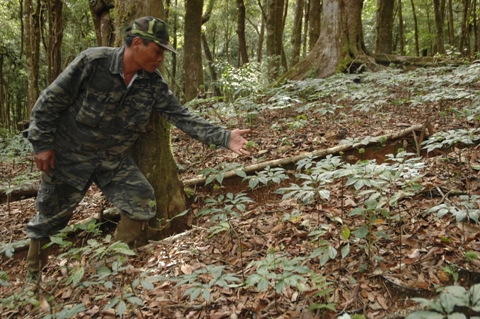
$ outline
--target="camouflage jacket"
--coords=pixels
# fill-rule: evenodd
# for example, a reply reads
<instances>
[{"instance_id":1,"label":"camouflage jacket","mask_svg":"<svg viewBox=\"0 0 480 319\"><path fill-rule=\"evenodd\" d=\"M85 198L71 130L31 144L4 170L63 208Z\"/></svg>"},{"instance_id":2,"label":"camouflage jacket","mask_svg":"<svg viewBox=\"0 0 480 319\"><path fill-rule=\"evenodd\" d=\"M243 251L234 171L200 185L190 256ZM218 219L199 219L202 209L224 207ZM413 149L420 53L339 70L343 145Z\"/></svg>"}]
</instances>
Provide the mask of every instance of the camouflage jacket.
<instances>
[{"instance_id":1,"label":"camouflage jacket","mask_svg":"<svg viewBox=\"0 0 480 319\"><path fill-rule=\"evenodd\" d=\"M126 152L140 134L144 132L153 109L174 125L193 137L208 145L212 144L229 148L230 132L209 123L180 104L158 71L151 73L139 71L136 78L128 88L124 81L122 60L124 48L111 48L103 47L89 49L81 53L59 76L53 83L42 92L32 111L28 137L33 146L35 153L53 149L55 153L55 168L51 171L55 177L79 189L84 188L93 173L102 186L111 181Z\"/></svg>"}]
</instances>

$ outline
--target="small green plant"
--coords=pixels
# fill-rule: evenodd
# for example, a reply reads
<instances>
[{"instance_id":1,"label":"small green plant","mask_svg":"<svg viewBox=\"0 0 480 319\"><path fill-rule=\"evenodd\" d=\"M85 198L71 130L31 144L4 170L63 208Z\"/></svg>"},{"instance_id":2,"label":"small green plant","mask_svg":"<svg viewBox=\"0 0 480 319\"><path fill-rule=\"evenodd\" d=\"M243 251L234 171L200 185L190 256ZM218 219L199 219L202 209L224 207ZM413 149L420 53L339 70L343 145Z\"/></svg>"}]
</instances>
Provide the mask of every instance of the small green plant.
<instances>
[{"instance_id":1,"label":"small green plant","mask_svg":"<svg viewBox=\"0 0 480 319\"><path fill-rule=\"evenodd\" d=\"M305 290L305 283L307 279L303 275L310 273L308 267L301 265L305 258L299 257L290 260L285 257L276 256L275 252L271 249L264 260L257 260L250 263L247 267L248 268L256 267L255 272L246 279L247 286L256 286L259 292L263 292L270 287L273 287L277 293L282 293L283 289L288 286L293 287L301 291Z\"/></svg>"},{"instance_id":2,"label":"small green plant","mask_svg":"<svg viewBox=\"0 0 480 319\"><path fill-rule=\"evenodd\" d=\"M239 218L242 216L240 214L246 210L246 204L253 201L244 193L235 194L231 193L227 193L226 195L219 195L216 199L208 198L205 200L206 208L200 210L197 216L204 216L208 215L213 216L209 219L211 223L217 221L221 222L225 222L231 217Z\"/></svg>"},{"instance_id":3,"label":"small green plant","mask_svg":"<svg viewBox=\"0 0 480 319\"><path fill-rule=\"evenodd\" d=\"M333 299L332 296L334 289L329 287L332 283L328 282L325 277L320 274L312 273L311 278L313 285L312 290L317 291L311 298L315 300L309 304L309 311L318 310L327 310L336 311L335 303L329 302Z\"/></svg>"},{"instance_id":4,"label":"small green plant","mask_svg":"<svg viewBox=\"0 0 480 319\"><path fill-rule=\"evenodd\" d=\"M453 265L448 265L444 267L443 266L443 271L448 274L452 276L455 282L457 282L459 277L459 275L455 265L451 264Z\"/></svg>"},{"instance_id":5,"label":"small green plant","mask_svg":"<svg viewBox=\"0 0 480 319\"><path fill-rule=\"evenodd\" d=\"M236 275L224 272L226 266L207 265L206 267L196 270L190 274L185 274L169 280L177 282L175 287L180 287L186 285L190 287L184 292L183 296L189 296L191 302L200 296L208 303L211 297L210 292L213 287L216 286L223 288L227 288L233 285L231 283L238 283L242 281Z\"/></svg>"},{"instance_id":6,"label":"small green plant","mask_svg":"<svg viewBox=\"0 0 480 319\"><path fill-rule=\"evenodd\" d=\"M469 251L465 252L465 258L467 262L472 262L473 260L477 260L478 258L478 253L473 251Z\"/></svg>"},{"instance_id":7,"label":"small green plant","mask_svg":"<svg viewBox=\"0 0 480 319\"><path fill-rule=\"evenodd\" d=\"M415 311L407 316L406 319L417 319L432 318L430 319L456 318L460 319L467 318L464 313L458 311L458 307L466 308L476 313L480 312L480 284L475 284L467 291L464 287L458 286L447 286L437 299L433 300L422 298L411 298L415 301L428 308L428 310ZM473 316L469 318L479 318Z\"/></svg>"},{"instance_id":8,"label":"small green plant","mask_svg":"<svg viewBox=\"0 0 480 319\"><path fill-rule=\"evenodd\" d=\"M218 167L212 168L206 168L200 171L205 178L206 178L205 185L207 185L216 180L219 185L222 185L224 177L227 172L232 171L236 172L237 174L241 174L242 169L242 165L241 165L237 163L232 163L234 164L223 164Z\"/></svg>"},{"instance_id":9,"label":"small green plant","mask_svg":"<svg viewBox=\"0 0 480 319\"><path fill-rule=\"evenodd\" d=\"M254 189L261 185L268 186L273 183L278 184L285 180L289 179L285 169L279 167L277 168L271 168L268 165L265 169L259 172L255 175L247 176L242 170L238 176L243 177L243 181L248 180L248 184L250 189Z\"/></svg>"}]
</instances>

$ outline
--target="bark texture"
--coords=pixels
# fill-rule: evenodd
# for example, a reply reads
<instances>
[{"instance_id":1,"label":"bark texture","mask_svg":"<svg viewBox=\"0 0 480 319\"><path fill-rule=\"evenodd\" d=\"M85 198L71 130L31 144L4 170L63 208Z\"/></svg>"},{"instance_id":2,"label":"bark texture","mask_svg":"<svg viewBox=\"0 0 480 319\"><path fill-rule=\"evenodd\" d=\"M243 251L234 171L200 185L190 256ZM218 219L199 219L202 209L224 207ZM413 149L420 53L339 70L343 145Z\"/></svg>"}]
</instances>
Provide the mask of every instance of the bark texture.
<instances>
[{"instance_id":1,"label":"bark texture","mask_svg":"<svg viewBox=\"0 0 480 319\"><path fill-rule=\"evenodd\" d=\"M62 69L61 49L63 37L63 0L48 0L47 4L48 12L48 45L47 49L48 63L48 84L54 81L60 73Z\"/></svg>"},{"instance_id":2,"label":"bark texture","mask_svg":"<svg viewBox=\"0 0 480 319\"><path fill-rule=\"evenodd\" d=\"M28 81L27 98L27 106L30 113L39 95L39 72L40 36L38 31L40 27L40 9L41 7L40 0L25 0L24 15L25 34L27 74Z\"/></svg>"},{"instance_id":3,"label":"bark texture","mask_svg":"<svg viewBox=\"0 0 480 319\"><path fill-rule=\"evenodd\" d=\"M184 46L184 62L185 84L185 96L187 102L193 99L203 90L204 80L201 46L201 30L202 24L203 0L186 0L185 9Z\"/></svg>"},{"instance_id":4,"label":"bark texture","mask_svg":"<svg viewBox=\"0 0 480 319\"><path fill-rule=\"evenodd\" d=\"M376 21L376 39L375 52L378 53L391 54L393 47L393 16L394 6L395 0L377 0L378 7Z\"/></svg>"},{"instance_id":5,"label":"bark texture","mask_svg":"<svg viewBox=\"0 0 480 319\"><path fill-rule=\"evenodd\" d=\"M91 12L94 24L97 41L98 46L112 46L114 42L113 29L113 22L110 17L110 11L114 6L113 0L95 0L89 2Z\"/></svg>"}]
</instances>

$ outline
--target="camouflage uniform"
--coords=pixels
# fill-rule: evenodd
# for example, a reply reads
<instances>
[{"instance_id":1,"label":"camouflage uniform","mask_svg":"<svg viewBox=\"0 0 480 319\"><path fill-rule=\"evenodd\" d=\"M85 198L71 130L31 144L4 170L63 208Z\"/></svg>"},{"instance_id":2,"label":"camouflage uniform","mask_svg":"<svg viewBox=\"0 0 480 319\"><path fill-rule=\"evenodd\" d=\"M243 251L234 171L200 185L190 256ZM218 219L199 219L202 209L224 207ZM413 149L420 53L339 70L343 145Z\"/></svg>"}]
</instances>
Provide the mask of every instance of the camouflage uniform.
<instances>
[{"instance_id":1,"label":"camouflage uniform","mask_svg":"<svg viewBox=\"0 0 480 319\"><path fill-rule=\"evenodd\" d=\"M153 189L133 162L125 153L146 128L151 113L154 109L167 120L188 134L208 145L212 144L229 148L230 132L209 123L182 106L170 90L158 71L151 73L141 70L127 88L124 81L122 60L124 48L112 48L102 47L89 49L81 53L41 95L33 108L28 137L34 148L35 153L53 149L55 153L55 168L51 170L49 177L44 173L37 201L38 214L27 224L27 235L31 238L43 238L54 234L66 226L76 205L80 202L91 183L95 182L104 193L107 198L129 218L140 220L148 220L155 215L154 197Z\"/></svg>"}]
</instances>

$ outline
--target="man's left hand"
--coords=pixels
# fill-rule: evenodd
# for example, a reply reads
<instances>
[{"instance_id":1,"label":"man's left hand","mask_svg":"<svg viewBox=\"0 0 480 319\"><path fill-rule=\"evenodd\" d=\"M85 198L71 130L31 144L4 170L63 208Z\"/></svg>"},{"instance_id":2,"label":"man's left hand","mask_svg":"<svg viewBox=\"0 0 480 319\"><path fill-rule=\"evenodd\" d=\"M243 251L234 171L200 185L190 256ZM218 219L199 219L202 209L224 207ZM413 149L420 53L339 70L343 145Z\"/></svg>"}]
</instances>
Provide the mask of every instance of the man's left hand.
<instances>
[{"instance_id":1,"label":"man's left hand","mask_svg":"<svg viewBox=\"0 0 480 319\"><path fill-rule=\"evenodd\" d=\"M239 130L241 129L236 129L231 131L231 133L229 149L234 152L240 155L250 155L250 152L247 151L247 143L248 141L242 136L252 132L250 131L252 130L248 129Z\"/></svg>"}]
</instances>

